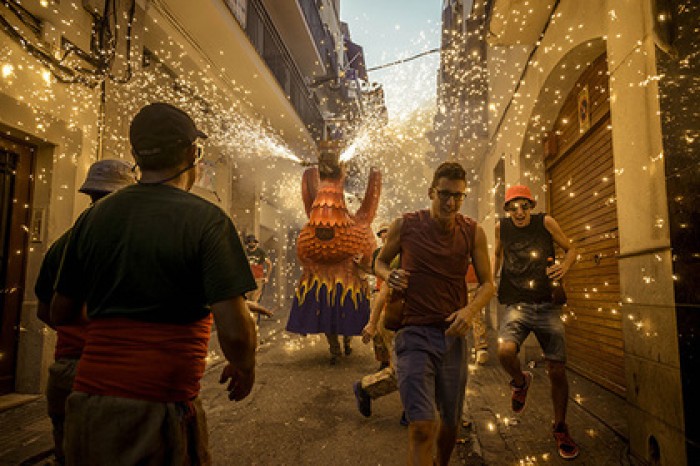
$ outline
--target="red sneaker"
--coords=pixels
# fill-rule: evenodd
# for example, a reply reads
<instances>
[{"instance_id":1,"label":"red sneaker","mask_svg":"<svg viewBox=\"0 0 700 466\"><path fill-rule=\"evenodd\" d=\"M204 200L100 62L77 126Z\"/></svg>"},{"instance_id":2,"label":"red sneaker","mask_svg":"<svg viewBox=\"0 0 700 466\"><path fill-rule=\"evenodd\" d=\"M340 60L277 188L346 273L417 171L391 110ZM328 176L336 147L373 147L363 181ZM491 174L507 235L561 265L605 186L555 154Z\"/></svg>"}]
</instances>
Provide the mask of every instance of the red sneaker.
<instances>
[{"instance_id":1,"label":"red sneaker","mask_svg":"<svg viewBox=\"0 0 700 466\"><path fill-rule=\"evenodd\" d=\"M532 379L532 373L526 371L522 373L525 380L523 386L519 387L515 385L513 379L510 383L512 390L511 407L513 412L517 414L521 413L524 409L526 404L527 393L531 383Z\"/></svg>"},{"instance_id":2,"label":"red sneaker","mask_svg":"<svg viewBox=\"0 0 700 466\"><path fill-rule=\"evenodd\" d=\"M570 436L567 425L565 423L561 423L553 428L553 434L557 444L558 452L561 458L568 460L576 458L579 454L580 451L578 446Z\"/></svg>"}]
</instances>

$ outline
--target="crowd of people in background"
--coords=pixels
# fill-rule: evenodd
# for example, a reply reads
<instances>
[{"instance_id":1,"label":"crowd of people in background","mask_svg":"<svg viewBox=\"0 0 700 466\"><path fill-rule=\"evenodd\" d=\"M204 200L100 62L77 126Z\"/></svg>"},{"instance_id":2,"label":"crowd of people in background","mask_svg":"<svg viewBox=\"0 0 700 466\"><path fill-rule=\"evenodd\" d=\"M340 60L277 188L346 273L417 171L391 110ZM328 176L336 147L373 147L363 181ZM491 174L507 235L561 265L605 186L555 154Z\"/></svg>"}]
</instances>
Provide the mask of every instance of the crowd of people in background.
<instances>
[{"instance_id":1,"label":"crowd of people in background","mask_svg":"<svg viewBox=\"0 0 700 466\"><path fill-rule=\"evenodd\" d=\"M195 181L198 159L197 140L207 137L184 111L163 102L144 106L131 122L129 135L135 166L117 159L94 162L81 189L93 202L47 252L36 285L39 317L59 334L47 392L49 414L53 427L58 464L211 464L205 413L198 398L213 321L226 362L220 379L232 400L242 400L251 392L255 379L256 326L250 312L270 313L258 304L274 265L253 233L241 241L235 225L219 207L189 192ZM521 369L517 352L531 331L537 337L546 358L554 410L553 435L561 458L574 459L580 452L566 425L568 390L564 331L552 283L562 279L576 261L576 251L553 217L533 212L537 202L526 185L508 188L504 208L509 215L496 224L495 258L490 257L485 231L474 219L460 213L467 189L466 172L458 162L444 162L435 171L427 193L429 208L404 214L376 231L381 243L373 254L371 270L360 270L376 277L369 318L362 332L363 342L373 341L378 370L355 382L352 388L361 416L371 417L373 401L398 390L403 408L399 421L408 427L407 463L416 465L449 464L460 427L468 374L467 334L472 329L477 364L488 361L488 340L484 312L495 294L507 310L499 332L498 359L510 378L512 412L522 413L534 375ZM555 244L565 252L561 261L555 261ZM343 341L346 356L351 352L349 339ZM396 323L389 325L389 312Z\"/></svg>"}]
</instances>

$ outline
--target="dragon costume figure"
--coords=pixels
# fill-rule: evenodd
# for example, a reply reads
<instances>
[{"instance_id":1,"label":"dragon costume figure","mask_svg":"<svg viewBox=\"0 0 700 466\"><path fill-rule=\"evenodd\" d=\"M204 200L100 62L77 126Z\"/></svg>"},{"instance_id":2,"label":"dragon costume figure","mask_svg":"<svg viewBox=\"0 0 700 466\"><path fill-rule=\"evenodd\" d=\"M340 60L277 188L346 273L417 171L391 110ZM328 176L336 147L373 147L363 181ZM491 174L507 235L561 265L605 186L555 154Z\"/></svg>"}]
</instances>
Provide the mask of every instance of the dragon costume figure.
<instances>
[{"instance_id":1,"label":"dragon costume figure","mask_svg":"<svg viewBox=\"0 0 700 466\"><path fill-rule=\"evenodd\" d=\"M354 215L349 214L344 197L344 183L345 175L343 167L335 161L326 161L322 158L318 168L310 168L305 171L302 181L302 196L309 221L300 232L297 243L297 255L303 267L302 274L293 303L286 329L291 332L305 335L320 333L346 336L360 335L369 315L369 287L362 269L369 270L371 259L376 243L370 225L376 213L381 189L381 176L378 170L372 168L362 204ZM350 353L346 345L346 354Z\"/></svg>"}]
</instances>

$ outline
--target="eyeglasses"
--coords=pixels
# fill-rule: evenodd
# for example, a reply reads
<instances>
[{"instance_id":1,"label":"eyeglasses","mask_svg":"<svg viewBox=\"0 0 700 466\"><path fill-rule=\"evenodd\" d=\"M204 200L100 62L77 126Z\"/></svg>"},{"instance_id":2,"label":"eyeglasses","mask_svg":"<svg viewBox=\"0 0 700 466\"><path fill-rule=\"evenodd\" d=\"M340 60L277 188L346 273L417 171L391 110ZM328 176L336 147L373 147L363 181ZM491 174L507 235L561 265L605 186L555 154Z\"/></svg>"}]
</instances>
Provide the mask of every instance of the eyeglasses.
<instances>
[{"instance_id":1,"label":"eyeglasses","mask_svg":"<svg viewBox=\"0 0 700 466\"><path fill-rule=\"evenodd\" d=\"M200 162L203 159L204 155L204 147L201 143L197 142L194 142L195 150L195 158L194 163L196 164Z\"/></svg>"},{"instance_id":2,"label":"eyeglasses","mask_svg":"<svg viewBox=\"0 0 700 466\"><path fill-rule=\"evenodd\" d=\"M441 201L446 202L451 198L455 200L455 202L462 202L466 196L466 193L462 192L454 192L447 190L435 190Z\"/></svg>"},{"instance_id":3,"label":"eyeglasses","mask_svg":"<svg viewBox=\"0 0 700 466\"><path fill-rule=\"evenodd\" d=\"M527 201L523 201L521 202L512 202L505 206L505 210L509 212L516 212L519 208L523 210L523 211L527 211L531 209L531 203Z\"/></svg>"}]
</instances>

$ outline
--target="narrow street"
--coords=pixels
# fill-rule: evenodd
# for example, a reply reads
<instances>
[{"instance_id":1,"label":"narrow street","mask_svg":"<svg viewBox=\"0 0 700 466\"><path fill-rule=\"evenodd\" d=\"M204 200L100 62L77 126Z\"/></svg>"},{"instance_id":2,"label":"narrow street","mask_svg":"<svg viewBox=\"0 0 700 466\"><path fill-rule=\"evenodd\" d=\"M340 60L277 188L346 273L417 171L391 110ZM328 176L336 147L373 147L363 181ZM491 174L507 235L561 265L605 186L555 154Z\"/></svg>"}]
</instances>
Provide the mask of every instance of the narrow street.
<instances>
[{"instance_id":1,"label":"narrow street","mask_svg":"<svg viewBox=\"0 0 700 466\"><path fill-rule=\"evenodd\" d=\"M246 400L234 403L219 383L224 361L213 335L200 395L206 409L215 465L406 465L408 430L399 424L402 407L397 393L375 401L368 419L358 411L352 383L379 368L370 345L354 342L353 353L332 366L324 334L304 336L284 331L358 334L368 321L365 274L387 240L392 220L427 208L432 218L472 220L484 231L443 248L438 230L416 242L430 262L430 275L409 263L399 267L431 278L405 284L417 298L405 301L420 319L402 325L425 324L462 306L462 279L453 263L482 269L473 284L496 280L501 273L505 284L489 302L482 300L490 360L479 366L470 358L462 428L452 462L466 465L564 464L700 466L700 3L697 0L4 0L0 2L0 465L48 465L54 455L46 387L51 395L70 391L72 380L57 388L57 367L70 364L85 354L82 337L50 329L74 321L60 306L50 306L56 290L71 300L84 297L93 327L111 327L108 318L134 319L132 326L114 326L143 344L131 346L147 352L164 349L150 334L139 336L139 324L191 322L190 314L252 288L253 278L274 318L261 320L256 382ZM95 361L85 383L105 384L106 388L76 386L95 393L140 400L184 400L198 395L188 369L203 369L194 362L183 362L174 378L154 375L187 354L179 345L152 361L141 355L116 363L130 353L114 346L121 338L105 337L88 343L106 358ZM513 337L533 385L516 391L515 409L527 390L527 409L512 416L510 382L495 353L498 328L508 329L513 305L561 302L550 291L566 292L556 345L541 332ZM83 213L109 191L122 218ZM166 342L198 342L200 357L206 348L206 328L196 340L175 338L182 329L153 325ZM546 370L544 352L552 361L566 362L569 409L564 417L565 386L562 368L556 365L553 390ZM117 447L104 455L122 463L121 453L128 450L110 437L105 443ZM412 257L402 225L395 253ZM519 382L510 345L504 345L503 361ZM99 445L101 429L86 428L92 441L75 442L78 447ZM553 439L552 390L556 399L559 445ZM237 350L249 369L253 346ZM446 162L456 178L437 176ZM131 445L138 429L121 428ZM116 425L130 410L108 416ZM168 395L186 385L186 395Z\"/></svg>"},{"instance_id":2,"label":"narrow street","mask_svg":"<svg viewBox=\"0 0 700 466\"><path fill-rule=\"evenodd\" d=\"M352 390L353 382L377 367L370 348L355 338L353 354L342 359L337 366L329 366L326 340L322 335L305 337L293 336L280 331L286 321L285 317L279 322L262 321L261 326L262 344L259 352L255 386L250 396L239 403L228 402L225 392L218 383L219 369L215 365L207 372L202 393L210 427L210 444L216 464L276 465L369 464L402 464L405 450L407 430L399 424L401 406L398 393L374 402L372 418L366 419L357 412Z\"/></svg>"},{"instance_id":3,"label":"narrow street","mask_svg":"<svg viewBox=\"0 0 700 466\"><path fill-rule=\"evenodd\" d=\"M228 402L218 383L217 363L212 364L204 380L202 395L208 414L211 448L216 464L267 465L404 465L407 446L407 429L399 424L401 406L398 393L373 401L370 419L362 417L356 408L351 384L376 367L370 345L363 345L356 337L353 354L336 366L329 366L327 345L323 336L301 337L285 333L282 329L287 317L279 315L278 320L261 322L262 345L259 353L255 388L247 399L237 404ZM455 465L498 465L569 464L558 457L550 432L552 411L547 378L543 367L534 368L535 379L526 411L521 417L510 415L510 394L506 376L492 354L490 362L484 366L471 365L462 433L451 463ZM619 436L626 434L624 402L580 377L570 373L571 395L569 421L583 452L576 463L586 465L629 465L627 442ZM618 425L606 425L602 418L618 419Z\"/></svg>"},{"instance_id":4,"label":"narrow street","mask_svg":"<svg viewBox=\"0 0 700 466\"><path fill-rule=\"evenodd\" d=\"M215 336L211 343L211 361L203 380L201 396L207 411L210 435L209 443L215 465L405 465L407 429L399 424L401 409L398 393L373 402L371 418L366 419L357 412L351 384L377 366L370 347L355 339L352 356L343 358L338 366L329 366L325 338L319 335L302 337L283 332L288 312L279 310L273 319L263 319L260 323L261 342L257 360L256 384L250 396L238 403L230 402L218 380L222 363ZM551 413L548 382L543 367L534 368L535 377L526 412L518 418L509 414L509 393L505 374L496 363L492 353L490 362L483 366L471 366L462 434L450 464L457 465L502 465L569 464L559 458L549 432ZM581 447L581 454L576 465L631 465L627 443L620 435L626 433L624 403L581 377L570 373L571 395L569 417L572 430ZM26 405L0 413L0 465L43 465L51 447L50 424L46 415L43 397ZM602 417L619 420L619 425L608 425Z\"/></svg>"}]
</instances>

